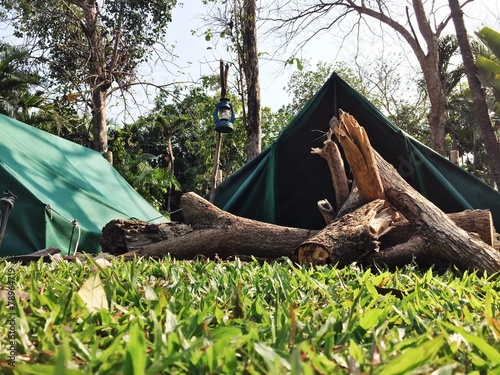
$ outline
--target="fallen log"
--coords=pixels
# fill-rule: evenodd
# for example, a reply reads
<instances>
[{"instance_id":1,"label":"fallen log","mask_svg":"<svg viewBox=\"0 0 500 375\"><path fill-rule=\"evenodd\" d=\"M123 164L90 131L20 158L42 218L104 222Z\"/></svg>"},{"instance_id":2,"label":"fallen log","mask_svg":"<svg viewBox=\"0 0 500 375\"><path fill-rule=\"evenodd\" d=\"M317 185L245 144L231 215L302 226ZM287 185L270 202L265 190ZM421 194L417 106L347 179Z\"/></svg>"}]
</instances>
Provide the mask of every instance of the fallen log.
<instances>
[{"instance_id":1,"label":"fallen log","mask_svg":"<svg viewBox=\"0 0 500 375\"><path fill-rule=\"evenodd\" d=\"M364 264L382 263L392 268L396 267L400 267L405 264L415 263L422 268L427 268L433 266L437 268L446 268L450 263L447 257L435 252L424 237L417 235L415 228L409 221L405 222L394 223L394 229L383 237L383 244L379 252L371 253L366 256L363 260ZM464 210L466 211L455 213L446 214L456 225L468 232L470 236L479 238L488 245L492 245L496 248L492 236L493 224L490 210Z\"/></svg>"},{"instance_id":2,"label":"fallen log","mask_svg":"<svg viewBox=\"0 0 500 375\"><path fill-rule=\"evenodd\" d=\"M300 264L312 265L327 264L336 264L343 266L359 260L371 252L379 250L380 243L378 239L390 230L396 213L382 198L368 203L353 212L333 221L325 228L300 245L295 252L294 257Z\"/></svg>"},{"instance_id":3,"label":"fallen log","mask_svg":"<svg viewBox=\"0 0 500 375\"><path fill-rule=\"evenodd\" d=\"M423 238L428 244L430 253L438 258L444 258L462 270L475 270L482 272L494 273L500 271L500 253L491 246L460 228L444 213L431 202L426 199L402 178L397 172L394 167L384 160L378 153L374 151L379 171L387 200L417 229L417 234Z\"/></svg>"},{"instance_id":4,"label":"fallen log","mask_svg":"<svg viewBox=\"0 0 500 375\"><path fill-rule=\"evenodd\" d=\"M382 250L378 252L374 252L367 255L362 261L363 264L374 264L372 263L384 264L391 268L398 267L414 263L419 265L420 267L425 268L435 265L447 265L450 263L438 255L432 253L428 241L424 238L418 235L414 235L404 242Z\"/></svg>"},{"instance_id":5,"label":"fallen log","mask_svg":"<svg viewBox=\"0 0 500 375\"><path fill-rule=\"evenodd\" d=\"M495 230L490 210L466 210L461 212L446 214L455 224L464 230L469 233L476 233L479 238L488 245L494 246ZM416 229L414 225L405 219L394 224L394 229L384 236L382 249L387 247L391 247L395 245L404 243L416 234Z\"/></svg>"},{"instance_id":6,"label":"fallen log","mask_svg":"<svg viewBox=\"0 0 500 375\"><path fill-rule=\"evenodd\" d=\"M108 222L102 230L102 235L100 239L101 250L105 253L109 253L115 255L120 255L129 252L139 250L150 244L169 240L175 237L182 236L192 231L191 227L183 223L168 222L164 223L156 224L138 220L128 220L119 219Z\"/></svg>"},{"instance_id":7,"label":"fallen log","mask_svg":"<svg viewBox=\"0 0 500 375\"><path fill-rule=\"evenodd\" d=\"M172 257L178 259L193 259L200 256L212 259L218 258L226 259L232 256L253 256L266 259L277 259L283 257L289 257L298 246L317 231L279 226L236 216L218 208L195 193L190 192L184 194L181 198L181 204L183 209L185 222L191 226L193 230L181 236L173 237L163 241L147 245L135 251L124 254L124 256L165 257L168 253Z\"/></svg>"}]
</instances>

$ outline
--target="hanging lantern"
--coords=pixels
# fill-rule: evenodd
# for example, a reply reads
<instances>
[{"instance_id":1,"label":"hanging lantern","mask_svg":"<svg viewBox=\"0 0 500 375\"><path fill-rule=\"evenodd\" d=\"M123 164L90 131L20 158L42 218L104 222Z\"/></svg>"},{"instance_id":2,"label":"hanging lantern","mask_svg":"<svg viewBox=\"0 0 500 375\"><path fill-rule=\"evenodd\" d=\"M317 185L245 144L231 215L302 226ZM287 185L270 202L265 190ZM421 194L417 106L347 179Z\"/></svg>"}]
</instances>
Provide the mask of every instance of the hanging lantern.
<instances>
[{"instance_id":1,"label":"hanging lantern","mask_svg":"<svg viewBox=\"0 0 500 375\"><path fill-rule=\"evenodd\" d=\"M0 245L1 245L7 224L8 219L10 211L13 207L15 201L17 197L12 193L8 190L5 190L4 193L5 197L0 199Z\"/></svg>"},{"instance_id":2,"label":"hanging lantern","mask_svg":"<svg viewBox=\"0 0 500 375\"><path fill-rule=\"evenodd\" d=\"M214 111L215 130L221 133L229 133L233 131L233 125L235 118L234 110L228 98L221 98Z\"/></svg>"}]
</instances>

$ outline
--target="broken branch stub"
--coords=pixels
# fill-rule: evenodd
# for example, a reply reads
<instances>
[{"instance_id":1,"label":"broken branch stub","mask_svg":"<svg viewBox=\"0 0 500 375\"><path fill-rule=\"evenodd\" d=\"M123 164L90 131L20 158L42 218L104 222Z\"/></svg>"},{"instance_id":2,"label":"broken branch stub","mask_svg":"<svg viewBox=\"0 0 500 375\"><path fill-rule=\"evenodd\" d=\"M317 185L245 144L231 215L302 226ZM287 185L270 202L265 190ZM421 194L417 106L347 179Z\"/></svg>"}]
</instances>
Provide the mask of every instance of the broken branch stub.
<instances>
[{"instance_id":1,"label":"broken branch stub","mask_svg":"<svg viewBox=\"0 0 500 375\"><path fill-rule=\"evenodd\" d=\"M356 185L358 187L361 203L366 203L376 199L384 199L384 191L377 168L372 148L367 134L364 128L360 126L354 117L339 109L340 114L340 118L333 130L339 141L344 151L347 160L353 174Z\"/></svg>"}]
</instances>

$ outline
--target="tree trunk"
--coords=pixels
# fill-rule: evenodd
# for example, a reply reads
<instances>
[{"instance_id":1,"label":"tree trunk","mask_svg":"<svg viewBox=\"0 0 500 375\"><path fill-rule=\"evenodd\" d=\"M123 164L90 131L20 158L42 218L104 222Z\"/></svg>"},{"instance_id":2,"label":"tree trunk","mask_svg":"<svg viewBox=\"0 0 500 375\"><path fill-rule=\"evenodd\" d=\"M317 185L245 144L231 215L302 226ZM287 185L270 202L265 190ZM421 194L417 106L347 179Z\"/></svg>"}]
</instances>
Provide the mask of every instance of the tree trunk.
<instances>
[{"instance_id":1,"label":"tree trunk","mask_svg":"<svg viewBox=\"0 0 500 375\"><path fill-rule=\"evenodd\" d=\"M409 185L376 151L372 150L373 161L355 164L363 168L375 168L379 173L352 173L359 178L378 175L377 181L381 183L386 199L375 199L352 212L332 221L321 231L282 227L235 216L220 209L193 193L185 193L181 200L186 223L191 225L179 235L144 246L139 250L124 254L127 256L137 256L161 257L169 254L176 259L192 259L198 256L226 259L233 256L241 256L273 259L292 256L303 264L316 264L333 263L343 265L356 261L376 261L399 266L414 261L415 257L427 264L452 264L460 269L492 273L500 271L500 252L489 245L494 237L491 216L487 210L466 212L450 215L455 217L455 221L465 223L462 229L448 216ZM347 154L367 149L370 142L352 116L342 114L341 119L351 124L341 126L346 135L339 138L348 160L358 160ZM331 220L331 210L328 204L321 202L320 206L324 208L327 221ZM362 183L358 196L368 196L365 190L372 191L372 187ZM390 235L396 223L403 229L397 238ZM402 227L402 219L395 220L399 212L410 223ZM481 232L479 235L466 231Z\"/></svg>"},{"instance_id":2,"label":"tree trunk","mask_svg":"<svg viewBox=\"0 0 500 375\"><path fill-rule=\"evenodd\" d=\"M175 237L182 236L192 231L191 226L181 223L175 223L171 222L156 224L152 224L147 222L136 220L122 220L113 220L106 224L102 231L102 236L100 240L100 244L103 252L115 255L119 255L139 250L148 245L163 241L168 241Z\"/></svg>"},{"instance_id":3,"label":"tree trunk","mask_svg":"<svg viewBox=\"0 0 500 375\"><path fill-rule=\"evenodd\" d=\"M475 235L471 235L460 228L445 214L431 202L426 199L405 181L390 164L385 161L374 149L375 163L365 163L372 168L377 169L382 183L385 196L394 208L398 211L417 229L415 233L417 237L421 237L428 243L427 248L432 256L438 260L444 259L462 269L475 269L479 271L495 272L500 270L500 253L480 239ZM362 136L364 130L352 116L342 113L340 119L342 126L346 129L345 136L338 137L348 160L353 160L351 153L358 153L360 149L365 149L369 144L368 138ZM369 173L356 174L354 169L356 166L351 165L360 196L366 196L362 189L370 191L371 187L365 184L359 185L359 178L375 174ZM326 254L316 250L313 255L322 257ZM351 147L355 143L358 147ZM342 123L346 120L346 124Z\"/></svg>"},{"instance_id":4,"label":"tree trunk","mask_svg":"<svg viewBox=\"0 0 500 375\"><path fill-rule=\"evenodd\" d=\"M390 164L383 159L379 154L375 152L377 163L387 199L396 209L418 229L417 234L426 240L432 254L440 259L444 258L462 270L476 270L480 272L486 271L492 273L500 271L500 253L493 248L474 236L470 235L453 223L451 219L432 203L426 199L405 181Z\"/></svg>"},{"instance_id":5,"label":"tree trunk","mask_svg":"<svg viewBox=\"0 0 500 375\"><path fill-rule=\"evenodd\" d=\"M403 38L411 48L417 59L423 73L431 107L428 116L431 140L430 139L431 146L435 151L443 155L445 154L444 142L445 136L445 96L440 76L439 65L439 52L438 43L440 34L448 22L444 21L436 26L436 31L431 28L430 17L427 13L422 0L412 0L414 14L420 35L417 36L416 32L412 24L407 10L407 27L399 23L385 12L385 5L380 1L375 1L375 6L370 8L369 2L361 2L361 5L355 5L353 1L346 0L341 2L347 9L353 9L360 14L363 14L378 20L391 28ZM425 44L428 51L423 50L421 44L422 40Z\"/></svg>"},{"instance_id":6,"label":"tree trunk","mask_svg":"<svg viewBox=\"0 0 500 375\"><path fill-rule=\"evenodd\" d=\"M337 264L341 267L361 259L369 253L379 250L380 242L377 240L390 229L391 224L395 217L396 213L391 207L389 207L385 200L378 199L368 203L356 210L351 214L346 215L341 218L331 222L327 227L314 236L310 238L297 248L294 258L301 264L311 265L328 264Z\"/></svg>"},{"instance_id":7,"label":"tree trunk","mask_svg":"<svg viewBox=\"0 0 500 375\"><path fill-rule=\"evenodd\" d=\"M370 202L376 199L384 199L384 192L376 164L372 148L364 128L360 127L354 117L340 110L340 122L333 126L333 131L337 137L344 151L347 160L354 177L359 193L360 203L362 204Z\"/></svg>"},{"instance_id":8,"label":"tree trunk","mask_svg":"<svg viewBox=\"0 0 500 375\"><path fill-rule=\"evenodd\" d=\"M170 172L172 176L175 176L175 168L174 170L175 164L175 160L172 143L172 136L168 134L167 141L167 153L169 161L168 165L166 166L166 170ZM173 189L173 187L169 187L167 193L167 199L166 208L167 212L171 212L171 204Z\"/></svg>"},{"instance_id":9,"label":"tree trunk","mask_svg":"<svg viewBox=\"0 0 500 375\"><path fill-rule=\"evenodd\" d=\"M458 226L470 234L476 234L482 241L491 246L495 246L495 237L496 235L490 210L466 210L461 212L447 214L448 217ZM395 223L394 224L394 229L384 236L381 248L388 248L409 241L411 237L415 236L417 230L411 223L403 219Z\"/></svg>"},{"instance_id":10,"label":"tree trunk","mask_svg":"<svg viewBox=\"0 0 500 375\"><path fill-rule=\"evenodd\" d=\"M127 255L134 255L152 257L162 257L168 254L177 259L192 259L201 256L213 259L218 258L226 259L231 256L241 255L269 259L276 259L282 257L289 257L298 246L317 231L279 226L236 216L221 210L204 199L194 193L185 193L181 199L185 221L192 226L193 231L177 237L145 246L140 250Z\"/></svg>"},{"instance_id":11,"label":"tree trunk","mask_svg":"<svg viewBox=\"0 0 500 375\"><path fill-rule=\"evenodd\" d=\"M390 268L397 267L401 267L402 265L416 263L422 268L426 268L437 264L441 264L445 267L449 265L449 260L440 257L439 254L433 253L430 249L428 240L421 236L415 235L404 242L378 252L370 253L362 261L363 264L374 264L372 263L384 264Z\"/></svg>"},{"instance_id":12,"label":"tree trunk","mask_svg":"<svg viewBox=\"0 0 500 375\"><path fill-rule=\"evenodd\" d=\"M74 0L73 3L81 8L85 19L85 23L82 28L88 40L91 53L92 64L90 70L89 75L86 81L89 86L91 93L91 107L93 131L93 141L94 149L103 154L108 151L108 142L106 118L106 104L107 92L111 85L111 80L106 69L106 56L105 49L98 25L98 19L99 15L95 5L95 1L89 0L84 0L78 1Z\"/></svg>"},{"instance_id":13,"label":"tree trunk","mask_svg":"<svg viewBox=\"0 0 500 375\"><path fill-rule=\"evenodd\" d=\"M93 139L94 149L99 152L103 154L107 152L108 150L107 123L106 125L106 92L102 90L98 87L95 87L92 96L92 109Z\"/></svg>"},{"instance_id":14,"label":"tree trunk","mask_svg":"<svg viewBox=\"0 0 500 375\"><path fill-rule=\"evenodd\" d=\"M439 38L441 30L437 26L435 32L431 29L430 18L426 13L422 0L413 0L412 2L419 30L427 47L427 54L422 54L420 49L410 44L412 47L421 67L424 77L431 107L428 116L430 128L430 141L431 147L437 152L444 156L445 154L445 130L446 98L444 92L443 83L441 79L439 67Z\"/></svg>"},{"instance_id":15,"label":"tree trunk","mask_svg":"<svg viewBox=\"0 0 500 375\"><path fill-rule=\"evenodd\" d=\"M243 65L246 82L247 94L247 113L248 117L247 126L247 136L246 145L247 161L249 161L261 152L261 105L260 96L259 65L257 43L256 18L257 20L256 0L244 0L243 11L243 50L244 56L243 61Z\"/></svg>"},{"instance_id":16,"label":"tree trunk","mask_svg":"<svg viewBox=\"0 0 500 375\"><path fill-rule=\"evenodd\" d=\"M431 59L425 59L425 61L421 64L426 83L430 104L430 109L427 117L430 125L430 145L435 151L444 156L446 152L445 147L445 124L446 100L440 78L439 72L437 66L434 67L435 62Z\"/></svg>"},{"instance_id":17,"label":"tree trunk","mask_svg":"<svg viewBox=\"0 0 500 375\"><path fill-rule=\"evenodd\" d=\"M484 93L477 75L477 69L469 42L463 18L463 12L458 0L449 0L449 5L451 10L451 14L455 27L457 38L460 48L467 78L473 99L476 125L481 133L483 141L490 159L490 167L497 187L500 187L500 141L492 125Z\"/></svg>"}]
</instances>

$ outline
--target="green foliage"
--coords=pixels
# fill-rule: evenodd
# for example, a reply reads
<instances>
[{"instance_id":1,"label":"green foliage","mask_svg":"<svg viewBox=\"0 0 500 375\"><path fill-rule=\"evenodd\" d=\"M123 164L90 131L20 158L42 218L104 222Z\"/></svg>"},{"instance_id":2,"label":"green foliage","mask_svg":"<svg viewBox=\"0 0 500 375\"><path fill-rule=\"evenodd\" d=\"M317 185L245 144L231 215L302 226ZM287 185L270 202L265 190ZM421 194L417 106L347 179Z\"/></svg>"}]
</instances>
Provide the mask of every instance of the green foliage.
<instances>
[{"instance_id":1,"label":"green foliage","mask_svg":"<svg viewBox=\"0 0 500 375\"><path fill-rule=\"evenodd\" d=\"M262 149L267 148L279 135L282 130L288 123L292 117L290 114L287 114L285 109L281 108L274 112L268 107L263 107L261 111L262 131Z\"/></svg>"},{"instance_id":2,"label":"green foliage","mask_svg":"<svg viewBox=\"0 0 500 375\"><path fill-rule=\"evenodd\" d=\"M116 169L125 179L132 186L154 207L160 212L167 213L168 209L167 204L167 193L171 188L180 189L180 185L172 172L161 163L165 155L165 151L157 155L148 153L148 148L151 149L152 145L148 143L144 144L144 135L148 135L155 126L143 119L132 125L127 125L122 128L115 128L112 132L113 136L112 147L114 160L113 164Z\"/></svg>"},{"instance_id":3,"label":"green foliage","mask_svg":"<svg viewBox=\"0 0 500 375\"><path fill-rule=\"evenodd\" d=\"M479 38L488 48L491 53L491 55L482 56L480 55L476 57L476 64L478 68L478 76L481 82L482 86L486 88L490 93L489 104L490 109L494 112L497 122L500 117L500 33L488 27L485 27L475 34L479 37Z\"/></svg>"},{"instance_id":4,"label":"green foliage","mask_svg":"<svg viewBox=\"0 0 500 375\"><path fill-rule=\"evenodd\" d=\"M158 47L164 40L167 25L171 20L171 10L176 4L176 0L110 0L105 2L81 0L70 1L56 0L48 2L40 0L0 0L0 11L9 22L14 31L14 35L27 41L30 50L36 51L36 58L40 65L39 71L43 73L44 84L51 89L51 95L64 98L65 102L74 109L90 112L95 120L94 125L103 131L93 134L105 134L105 120L100 115L105 109L106 98L118 92L122 94L127 92L131 85L137 81L137 70L141 63L150 59L153 49ZM95 139L96 147L104 147L106 140Z\"/></svg>"},{"instance_id":5,"label":"green foliage","mask_svg":"<svg viewBox=\"0 0 500 375\"><path fill-rule=\"evenodd\" d=\"M439 38L439 70L444 90L446 96L450 95L457 86L461 80L465 76L465 72L463 64L456 66L452 65L453 58L460 55L459 47L457 39L455 35L447 35Z\"/></svg>"},{"instance_id":6,"label":"green foliage","mask_svg":"<svg viewBox=\"0 0 500 375\"><path fill-rule=\"evenodd\" d=\"M296 71L292 74L285 90L292 97L292 102L284 107L282 110L288 115L290 119L297 114L323 85L330 76L334 70L333 64L318 62L315 68L311 69L309 61L303 61L303 69ZM338 64L335 68L340 67Z\"/></svg>"},{"instance_id":7,"label":"green foliage","mask_svg":"<svg viewBox=\"0 0 500 375\"><path fill-rule=\"evenodd\" d=\"M0 277L2 284L7 285L7 268L14 267L18 325L16 331L17 355L15 368L6 366L7 347L0 347L0 365L4 374L206 374L210 373L239 374L310 374L321 373L336 374L359 373L388 374L413 373L497 373L500 369L500 281L498 277L451 271L438 274L409 267L393 272L381 269L337 268L333 267L303 268L286 261L260 264L256 262L175 261L168 258L161 261L137 259L128 262L117 258L106 268L91 259L74 263L61 262L45 263L39 262L24 266L2 263ZM97 275L100 279L110 307L92 311L78 295L79 290ZM8 326L4 324L0 329L0 342L7 342ZM0 316L7 322L6 302L0 301Z\"/></svg>"},{"instance_id":8,"label":"green foliage","mask_svg":"<svg viewBox=\"0 0 500 375\"><path fill-rule=\"evenodd\" d=\"M49 65L53 74L61 78L66 74L73 74L77 72L84 74L89 71L89 64L94 64L97 51L92 51L92 47L86 39L85 33L91 30L84 30L81 26L89 26L89 20L84 18L83 8L90 4L85 1L72 1L69 5L66 1L58 0L48 2L40 0L1 0L0 5L4 13L14 19L13 24L18 37L29 37L34 39L44 51L44 55L51 61ZM148 56L149 47L163 40L166 32L166 26L171 20L171 10L176 4L176 0L145 0L135 1L111 0L91 7L97 19L99 37L103 39L105 51L106 61L118 57L119 61L115 61L111 64L123 63L121 70L128 70L128 74L135 70L138 64ZM116 55L115 48L119 48Z\"/></svg>"},{"instance_id":9,"label":"green foliage","mask_svg":"<svg viewBox=\"0 0 500 375\"><path fill-rule=\"evenodd\" d=\"M214 159L216 140L216 134L213 116L214 110L219 98L218 94L212 94L215 81L210 77L205 77L203 86L187 88L186 93L179 89L171 95L163 94L157 97L155 107L148 115L131 124L125 125L121 128L112 128L110 134L110 146L113 151L115 168L138 192L162 212L169 211L168 202L172 199L172 211L178 207L181 191L194 191L203 195L209 191ZM229 95L237 115L232 134L223 134L220 167L225 178L242 166L245 161L245 131L238 117L240 106L233 96ZM166 194L173 189L175 193L168 198ZM171 96L177 100L174 105Z\"/></svg>"},{"instance_id":10,"label":"green foliage","mask_svg":"<svg viewBox=\"0 0 500 375\"><path fill-rule=\"evenodd\" d=\"M43 89L41 77L34 72L37 67L28 51L4 44L0 48L0 113L77 143L88 147L91 143L91 139L89 126L90 120L85 116L78 115L75 109L64 100L52 100L48 98L47 90Z\"/></svg>"},{"instance_id":11,"label":"green foliage","mask_svg":"<svg viewBox=\"0 0 500 375\"><path fill-rule=\"evenodd\" d=\"M301 71L305 68L304 67L301 60L299 58L291 57L293 58L289 58L286 62L286 65L296 65L297 69L300 71Z\"/></svg>"},{"instance_id":12,"label":"green foliage","mask_svg":"<svg viewBox=\"0 0 500 375\"><path fill-rule=\"evenodd\" d=\"M31 109L44 107L45 101L42 91L32 89L39 86L41 78L30 69L29 62L30 56L28 51L11 46L3 43L0 47L0 113L4 114L10 117L23 121L29 120Z\"/></svg>"},{"instance_id":13,"label":"green foliage","mask_svg":"<svg viewBox=\"0 0 500 375\"><path fill-rule=\"evenodd\" d=\"M171 132L172 147L175 160L175 174L184 191L194 191L200 194L208 193L211 174L212 175L216 142L216 134L213 114L216 105L220 99L214 88L216 81L211 77L206 77L201 81L205 84L201 86L188 88L185 92L177 92L175 96L177 100L177 104L172 104L170 98L166 96L161 96L157 98L156 108L151 112L152 117L160 115L172 122L180 118L184 119ZM245 131L240 119L241 106L234 95L228 94L235 111L236 117L232 133L224 134L222 138L222 146L220 160L220 167L225 178L244 164L245 160ZM157 154L154 150L150 150L152 154Z\"/></svg>"}]
</instances>

